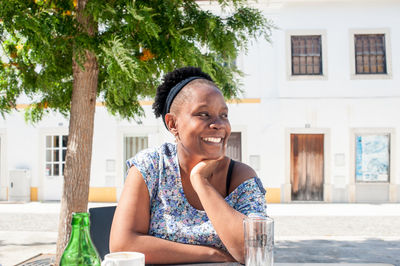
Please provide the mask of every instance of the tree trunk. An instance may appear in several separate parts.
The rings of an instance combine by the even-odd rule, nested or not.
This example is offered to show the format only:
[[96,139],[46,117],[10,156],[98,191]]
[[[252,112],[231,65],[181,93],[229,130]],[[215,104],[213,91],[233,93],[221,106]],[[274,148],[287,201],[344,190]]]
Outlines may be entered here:
[[[75,59],[79,47],[74,47],[73,70],[73,89],[71,103],[69,130],[65,169],[64,174],[64,184],[59,221],[56,260],[58,266],[62,254],[69,240],[71,229],[70,223],[71,223],[72,212],[87,212],[90,179],[90,175],[92,148],[97,89],[98,83],[98,66],[95,54],[87,50],[84,53],[85,57],[82,68]],[[76,7],[77,19],[81,26],[81,30],[93,36],[97,30],[97,26],[94,22],[92,17],[84,15],[83,11],[86,4],[87,0],[79,0]]]

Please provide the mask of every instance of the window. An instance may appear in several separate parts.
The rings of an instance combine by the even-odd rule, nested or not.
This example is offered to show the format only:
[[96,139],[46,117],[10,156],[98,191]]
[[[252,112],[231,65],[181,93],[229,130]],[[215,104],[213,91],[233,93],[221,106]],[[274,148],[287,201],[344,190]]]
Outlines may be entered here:
[[227,145],[227,149],[226,153],[228,157],[232,158],[233,160],[241,162],[242,158],[241,139],[241,132],[232,132],[230,137],[229,137]]
[[292,75],[323,75],[322,62],[321,35],[301,35],[297,36],[291,36],[291,71]]
[[354,37],[355,52],[355,56],[356,74],[387,74],[386,60],[385,35],[386,34],[355,34]]
[[367,29],[349,29],[349,49],[350,55],[349,60],[351,73],[350,74],[351,79],[392,79],[392,72],[390,32],[390,28],[375,28]]
[[356,159],[355,170],[356,182],[389,182],[390,160],[390,134],[360,134],[356,136]]
[[[124,137],[124,163],[129,159],[133,157],[140,151],[144,149],[148,148],[148,137],[146,136],[137,137],[133,136],[128,136]],[[126,164],[125,166],[125,172],[128,170]]]
[[46,138],[46,147],[45,152],[46,154],[45,158],[46,164],[45,163],[46,171],[46,176],[63,176],[64,172],[67,147],[68,135],[47,135]]

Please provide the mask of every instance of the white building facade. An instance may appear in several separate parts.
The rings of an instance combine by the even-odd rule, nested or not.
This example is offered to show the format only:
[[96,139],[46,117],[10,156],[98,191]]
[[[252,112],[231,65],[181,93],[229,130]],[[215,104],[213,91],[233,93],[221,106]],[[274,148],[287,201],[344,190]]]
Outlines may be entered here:
[[[248,54],[240,56],[237,60],[238,67],[246,74],[242,81],[244,94],[240,96],[241,102],[231,102],[229,115],[233,134],[228,154],[254,167],[267,190],[267,200],[274,202],[314,201],[331,202],[400,202],[400,161],[398,155],[400,144],[398,134],[400,127],[400,2],[393,0],[334,0],[330,1],[272,0],[260,1],[254,6],[262,9],[278,28],[273,31],[272,44],[260,39],[249,48]],[[25,124],[22,104],[19,111],[13,113],[0,120],[0,200],[20,197],[14,192],[16,188],[29,186],[30,200],[60,200],[62,190],[62,175],[68,130],[68,120],[58,115],[50,115],[35,126]],[[99,104],[96,111],[90,190],[90,201],[117,201],[124,182],[124,160],[143,148],[158,145],[171,139],[162,122],[152,115],[151,102],[142,102],[146,115],[141,124],[119,120],[109,115],[104,107]],[[16,170],[23,170],[26,178],[19,178]],[[209,1],[200,4],[209,9]]]

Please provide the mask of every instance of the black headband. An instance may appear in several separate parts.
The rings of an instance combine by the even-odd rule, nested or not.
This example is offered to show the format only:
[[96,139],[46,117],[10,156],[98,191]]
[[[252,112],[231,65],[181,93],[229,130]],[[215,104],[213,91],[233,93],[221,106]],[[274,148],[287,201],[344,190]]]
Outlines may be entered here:
[[162,116],[162,117],[165,127],[166,125],[167,130],[168,128],[165,121],[165,115],[170,112],[170,108],[174,99],[183,87],[193,80],[198,79],[204,79],[204,77],[196,76],[192,76],[181,81],[174,86],[169,92],[163,109]]

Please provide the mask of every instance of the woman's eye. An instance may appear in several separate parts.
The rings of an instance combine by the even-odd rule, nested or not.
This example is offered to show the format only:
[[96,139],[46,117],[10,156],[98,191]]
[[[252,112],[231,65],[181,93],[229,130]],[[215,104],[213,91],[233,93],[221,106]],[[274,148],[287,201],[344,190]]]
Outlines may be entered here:
[[208,117],[208,114],[206,113],[200,113],[199,116],[204,117]]
[[222,114],[221,117],[225,119],[228,118],[228,114]]

